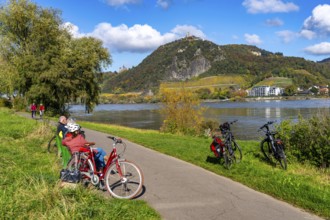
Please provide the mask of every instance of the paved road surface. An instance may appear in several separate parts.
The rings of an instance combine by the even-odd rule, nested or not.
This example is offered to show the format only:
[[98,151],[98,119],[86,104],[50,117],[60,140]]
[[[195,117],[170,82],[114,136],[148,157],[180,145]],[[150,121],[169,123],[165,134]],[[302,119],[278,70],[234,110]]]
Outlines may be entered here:
[[[124,139],[128,145],[124,157],[129,160],[136,162],[143,171],[145,179],[145,192],[137,199],[143,199],[161,214],[162,218],[168,220],[211,220],[215,219],[232,220],[286,220],[321,219],[281,201],[279,201],[269,196],[251,189],[243,185],[221,176],[216,175],[201,168],[171,157],[159,153],[128,141]],[[108,153],[111,149],[111,140],[106,138],[107,134],[94,131],[84,128],[88,140],[96,142],[96,147],[101,147]]]

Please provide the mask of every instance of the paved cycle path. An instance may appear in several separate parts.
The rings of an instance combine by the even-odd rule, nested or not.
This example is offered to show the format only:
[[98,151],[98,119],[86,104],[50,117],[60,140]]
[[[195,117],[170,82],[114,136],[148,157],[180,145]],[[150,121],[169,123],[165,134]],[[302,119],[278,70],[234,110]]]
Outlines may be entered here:
[[[138,198],[147,201],[149,205],[159,212],[163,220],[243,220],[316,220],[323,219],[311,214],[282,201],[277,200],[267,195],[251,189],[241,184],[224,177],[215,174],[199,167],[166,155],[160,153],[129,141],[122,137],[127,144],[127,148],[124,155],[125,158],[134,162],[142,169],[144,176],[144,190]],[[87,140],[96,143],[96,147],[101,147],[108,153],[112,150],[112,140],[108,139],[108,134],[84,128],[86,134]],[[32,117],[26,113],[17,113],[28,118]]]
[[[241,184],[224,177],[217,175],[199,167],[166,155],[157,152],[123,139],[127,144],[127,149],[123,157],[138,164],[144,173],[144,191],[139,198],[148,202],[148,204],[160,213],[163,219],[168,220],[214,220],[218,219],[229,220],[287,220],[322,219],[319,217],[308,213],[287,203],[277,200],[267,195],[251,189]],[[107,138],[108,134],[103,133],[83,128],[86,133],[87,140],[95,142],[97,147],[102,147],[108,154],[111,150],[113,141]]]

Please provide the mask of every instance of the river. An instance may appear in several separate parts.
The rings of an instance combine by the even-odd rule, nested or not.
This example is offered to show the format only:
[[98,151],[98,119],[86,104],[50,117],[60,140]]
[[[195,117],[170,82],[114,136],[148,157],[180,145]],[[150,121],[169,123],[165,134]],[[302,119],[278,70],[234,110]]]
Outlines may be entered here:
[[[317,114],[330,114],[330,99],[311,99],[307,100],[271,100],[240,102],[205,102],[200,105],[207,108],[203,116],[207,119],[214,120],[220,123],[228,121],[239,120],[231,127],[237,139],[252,140],[258,139],[262,134],[257,132],[258,128],[268,121],[276,120],[278,123],[282,120],[289,119],[296,120],[301,114],[305,119]],[[78,105],[71,105],[70,109],[72,116],[79,120],[83,120],[103,123],[116,124],[135,128],[159,130],[161,126],[163,119],[159,111],[161,104],[102,104],[97,106],[92,114],[86,114],[84,106]]]

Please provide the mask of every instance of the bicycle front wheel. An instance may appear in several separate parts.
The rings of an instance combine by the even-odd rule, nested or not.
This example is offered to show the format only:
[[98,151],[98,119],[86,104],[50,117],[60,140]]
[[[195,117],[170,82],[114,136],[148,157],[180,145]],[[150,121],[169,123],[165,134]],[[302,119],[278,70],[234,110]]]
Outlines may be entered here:
[[225,153],[224,151],[223,158],[224,156],[224,164],[225,168],[230,169],[235,162],[236,160],[235,155],[236,154],[232,153],[231,156],[229,152],[227,148]]
[[126,160],[122,160],[112,164],[108,169],[105,176],[105,181],[107,189],[112,196],[116,198],[123,199],[131,199],[137,196],[141,190],[143,185],[144,178],[141,169],[137,165],[132,162]]
[[54,135],[50,140],[48,143],[48,152],[50,153],[54,153],[58,154],[58,148],[56,142],[56,136]]
[[272,157],[273,157],[273,153],[271,145],[270,141],[269,143],[265,138],[261,143],[260,146],[261,150],[267,161],[272,162],[273,162]]
[[241,149],[238,144],[234,141],[232,141],[232,146],[234,146],[233,149],[235,152],[236,163],[239,163],[242,159],[242,153]]

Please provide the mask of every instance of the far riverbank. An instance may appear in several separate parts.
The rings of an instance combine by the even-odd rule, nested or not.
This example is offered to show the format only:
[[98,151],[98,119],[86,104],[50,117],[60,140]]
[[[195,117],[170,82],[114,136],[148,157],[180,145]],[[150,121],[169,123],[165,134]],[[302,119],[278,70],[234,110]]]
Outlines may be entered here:
[[[306,118],[310,117],[315,114],[330,114],[330,99],[311,99],[297,99],[293,100],[283,99],[259,99],[255,100],[230,102],[232,101],[204,102],[200,104],[207,109],[203,116],[207,119],[217,121],[219,124],[228,121],[239,120],[233,127],[237,139],[246,140],[256,140],[261,136],[257,131],[259,127],[268,121],[275,120],[278,122],[287,119],[297,120],[299,114]],[[157,103],[146,103],[142,104],[103,104],[96,106],[95,111],[87,115],[83,105],[72,105],[70,109],[72,116],[80,120],[110,124],[115,124],[134,128],[158,130],[161,126],[164,119],[159,111],[161,104]]]

